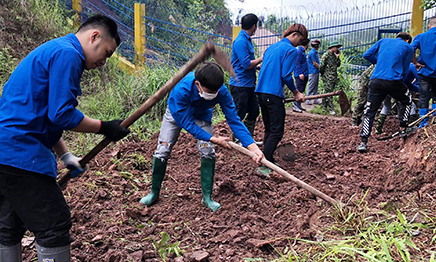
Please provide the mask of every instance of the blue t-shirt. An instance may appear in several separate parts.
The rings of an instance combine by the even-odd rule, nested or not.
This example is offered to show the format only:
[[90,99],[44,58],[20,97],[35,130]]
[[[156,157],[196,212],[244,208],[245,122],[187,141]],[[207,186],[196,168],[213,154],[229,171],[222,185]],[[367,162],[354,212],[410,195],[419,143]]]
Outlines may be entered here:
[[199,120],[211,122],[213,110],[216,104],[219,104],[226,118],[227,122],[235,135],[241,142],[244,147],[245,147],[255,142],[254,141],[245,125],[241,121],[237,113],[235,105],[231,96],[226,86],[224,85],[219,89],[217,97],[211,100],[206,100],[200,97],[196,86],[194,82],[195,78],[194,72],[191,72],[186,76],[174,87],[169,96],[168,105],[171,114],[179,127],[184,129],[196,138],[200,140],[209,141],[212,136],[196,124],[194,120]]
[[426,32],[421,34],[417,35],[411,45],[415,50],[420,48],[420,54],[417,61],[425,66],[420,69],[418,73],[419,74],[429,77],[436,78],[436,27],[433,27]]
[[77,96],[81,95],[80,81],[84,66],[84,56],[80,42],[73,33],[63,37],[55,39],[41,45],[24,58],[14,71],[4,87],[0,102],[0,164],[6,165],[55,177],[57,172],[57,165],[55,157],[51,149],[61,138],[63,130],[68,130],[77,126],[85,116],[75,108],[78,104]]
[[374,45],[363,54],[363,57],[370,62],[376,65],[373,73],[370,79],[380,79],[392,81],[397,80],[403,80],[409,70],[409,66],[413,56],[414,51],[410,44],[407,43],[400,38],[393,39],[389,38],[384,38],[375,43]]
[[298,58],[296,66],[294,71],[294,75],[296,78],[301,74],[302,74],[307,77],[309,73],[307,61],[306,57],[305,50],[302,46],[299,46],[297,49],[297,56]]
[[320,60],[318,52],[315,48],[312,48],[309,53],[308,56],[307,60],[308,62],[308,66],[309,74],[315,74],[319,73],[319,69],[314,66],[313,63],[314,62],[315,62],[319,65],[320,64]]
[[258,83],[255,92],[258,93],[263,93],[277,96],[285,99],[285,97],[283,88],[285,83],[292,92],[296,89],[292,75],[297,61],[297,51],[296,49],[287,38],[283,38],[282,40],[272,45],[265,51],[262,66],[259,75]]
[[233,43],[231,59],[231,62],[235,72],[237,79],[233,77],[230,78],[230,85],[242,87],[250,87],[254,88],[256,80],[256,68],[248,69],[251,64],[251,60],[255,60],[254,52],[254,48],[251,39],[247,33],[242,29]]

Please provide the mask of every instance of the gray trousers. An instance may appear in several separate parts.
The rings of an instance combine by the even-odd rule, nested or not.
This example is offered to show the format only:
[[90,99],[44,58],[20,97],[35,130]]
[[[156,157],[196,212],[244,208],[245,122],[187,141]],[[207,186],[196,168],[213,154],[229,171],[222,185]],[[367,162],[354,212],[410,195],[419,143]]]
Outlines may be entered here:
[[[154,156],[162,161],[166,161],[169,159],[172,149],[177,141],[180,133],[181,129],[177,124],[171,114],[168,108],[167,108],[165,113],[163,119],[158,140],[158,145],[156,150]],[[208,141],[198,140],[197,147],[202,158],[208,158],[210,159],[215,158],[215,153],[214,144]],[[195,120],[195,123],[201,128],[213,136],[213,127],[211,122],[199,120]]]
[[309,77],[307,89],[307,96],[316,95],[318,94],[319,75],[319,73],[315,73],[317,74],[309,74]]

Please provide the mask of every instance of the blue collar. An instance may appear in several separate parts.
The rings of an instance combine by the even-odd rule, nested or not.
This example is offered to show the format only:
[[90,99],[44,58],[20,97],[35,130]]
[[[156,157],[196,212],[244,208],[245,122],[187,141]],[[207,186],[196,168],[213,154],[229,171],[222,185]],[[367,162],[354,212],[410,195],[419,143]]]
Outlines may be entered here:
[[77,37],[74,33],[71,33],[65,36],[70,39],[74,47],[79,53],[79,54],[83,61],[85,61],[85,59],[82,46],[81,46],[80,42]]

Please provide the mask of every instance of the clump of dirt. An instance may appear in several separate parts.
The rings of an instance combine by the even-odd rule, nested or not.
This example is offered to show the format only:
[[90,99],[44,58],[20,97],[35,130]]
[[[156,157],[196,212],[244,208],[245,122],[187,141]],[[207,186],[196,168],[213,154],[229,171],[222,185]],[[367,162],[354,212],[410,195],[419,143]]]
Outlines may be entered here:
[[[320,215],[331,211],[329,205],[275,173],[268,178],[256,173],[257,165],[248,158],[233,150],[217,148],[216,174],[213,198],[223,206],[215,214],[201,204],[200,161],[195,139],[187,133],[182,133],[169,161],[159,201],[151,207],[145,207],[138,203],[141,197],[149,193],[152,156],[157,144],[157,134],[148,142],[124,142],[103,151],[91,164],[88,171],[80,178],[72,181],[64,193],[72,211],[74,242],[72,246],[73,261],[161,261],[158,251],[163,254],[174,244],[184,252],[181,258],[176,259],[174,254],[169,255],[167,261],[195,261],[195,257],[206,257],[211,261],[240,261],[244,258],[261,258],[273,259],[288,246],[296,243],[295,238],[316,239],[322,230],[328,228],[331,220],[319,219]],[[352,196],[369,190],[367,200],[370,207],[378,207],[381,202],[400,202],[417,193],[415,189],[399,185],[389,186],[394,182],[414,178],[416,174],[406,170],[415,170],[415,165],[406,166],[398,173],[398,163],[408,163],[414,143],[426,147],[422,131],[404,141],[399,138],[381,142],[371,137],[368,154],[360,154],[355,149],[359,141],[359,128],[350,126],[348,118],[319,117],[308,114],[289,114],[286,119],[285,135],[281,144],[293,143],[296,155],[295,161],[284,161],[277,156],[278,164],[288,172],[337,200],[347,202]],[[386,133],[397,132],[397,120],[390,118],[386,125]],[[227,124],[221,123],[215,127],[215,132],[225,136],[230,134]],[[32,244],[25,246],[25,260],[29,261],[36,256]],[[434,192],[435,184],[429,181],[420,188],[423,194]],[[424,206],[433,203],[433,195],[422,195],[421,202]],[[263,125],[259,120],[256,131],[256,140],[262,140]],[[420,173],[426,178],[434,175],[433,169],[423,169]],[[163,235],[169,235],[169,242],[160,242]]]

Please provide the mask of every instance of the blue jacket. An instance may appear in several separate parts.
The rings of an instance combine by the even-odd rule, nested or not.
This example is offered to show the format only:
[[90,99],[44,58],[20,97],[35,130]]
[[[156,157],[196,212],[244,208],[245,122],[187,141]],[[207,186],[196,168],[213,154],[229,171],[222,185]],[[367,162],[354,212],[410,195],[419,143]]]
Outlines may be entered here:
[[285,98],[283,87],[285,83],[292,92],[296,89],[292,73],[293,72],[298,58],[297,55],[297,50],[286,37],[282,39],[282,40],[272,45],[265,51],[262,66],[259,75],[258,83],[255,92],[258,93],[263,93]]
[[235,72],[237,79],[233,77],[230,78],[230,85],[242,87],[250,87],[254,88],[256,81],[256,68],[248,69],[251,64],[251,60],[255,60],[254,52],[254,48],[251,39],[247,33],[242,29],[233,43],[231,59],[231,62]]
[[436,78],[436,27],[433,27],[426,32],[421,34],[417,35],[411,45],[415,50],[420,48],[420,54],[418,58],[418,62],[424,65],[417,74],[420,74],[429,77]]
[[309,74],[315,74],[319,73],[319,69],[314,66],[313,63],[314,62],[315,62],[319,65],[320,64],[320,60],[318,52],[316,49],[312,48],[309,53],[308,56],[307,60],[308,66]]
[[301,74],[302,74],[307,77],[309,73],[307,61],[306,57],[305,50],[302,46],[299,46],[297,49],[297,54],[298,58],[296,66],[294,72],[294,76],[297,77]]
[[413,63],[410,63],[408,72],[403,80],[406,85],[410,91],[415,92],[419,92],[418,76],[418,72],[416,68]]
[[374,45],[363,54],[363,57],[370,62],[376,65],[373,73],[370,79],[380,79],[392,81],[397,80],[403,80],[409,70],[409,66],[413,56],[414,51],[410,44],[407,43],[400,38],[393,39],[389,38],[384,38],[375,43]]
[[255,142],[254,141],[249,132],[238,116],[234,102],[225,84],[221,87],[216,98],[212,100],[206,100],[200,97],[196,86],[194,82],[195,78],[194,72],[190,72],[187,76],[180,81],[173,89],[169,95],[168,104],[169,109],[178,126],[184,129],[196,138],[200,140],[209,141],[212,136],[201,128],[195,123],[195,120],[199,120],[212,122],[212,117],[213,109],[217,103],[219,105],[226,118],[227,122],[235,135],[241,142],[244,147],[245,147]]
[[77,126],[85,116],[75,108],[78,104],[77,96],[81,95],[80,81],[84,66],[84,55],[80,43],[74,33],[63,37],[52,40],[38,47],[21,61],[5,85],[0,100],[0,164],[6,165],[55,177],[57,172],[57,165],[55,157],[51,150],[61,137],[64,130],[68,130]]

